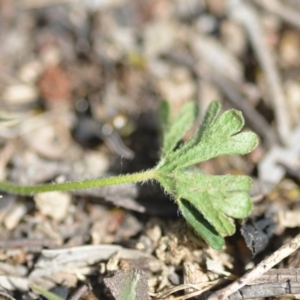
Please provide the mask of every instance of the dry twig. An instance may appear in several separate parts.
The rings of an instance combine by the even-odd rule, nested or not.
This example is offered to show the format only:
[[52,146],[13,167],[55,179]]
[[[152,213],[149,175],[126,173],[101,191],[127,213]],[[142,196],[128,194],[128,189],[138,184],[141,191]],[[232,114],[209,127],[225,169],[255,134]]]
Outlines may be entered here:
[[234,282],[228,286],[214,293],[208,297],[208,300],[220,300],[226,299],[232,294],[251,282],[252,281],[258,278],[282,260],[287,257],[295,251],[300,247],[300,234],[299,234],[289,242],[280,248],[267,258],[260,262],[256,267]]
[[280,1],[276,0],[254,0],[256,4],[275,14],[280,17],[283,21],[289,24],[290,24],[298,29],[300,29],[300,16],[299,12],[296,11],[290,7],[286,6],[286,4],[282,4]]

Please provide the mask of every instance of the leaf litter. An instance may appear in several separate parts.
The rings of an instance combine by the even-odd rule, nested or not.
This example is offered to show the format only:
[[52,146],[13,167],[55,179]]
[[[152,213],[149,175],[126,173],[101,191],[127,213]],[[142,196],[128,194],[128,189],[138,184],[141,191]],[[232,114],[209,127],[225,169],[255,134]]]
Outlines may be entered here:
[[[195,298],[206,290],[216,290],[236,279],[295,236],[299,227],[297,212],[299,208],[299,177],[296,172],[299,167],[299,153],[293,150],[298,146],[292,135],[282,136],[284,131],[299,127],[298,74],[297,44],[291,35],[297,36],[297,18],[288,18],[279,10],[274,10],[282,1],[251,3],[244,13],[257,14],[263,26],[254,29],[267,40],[254,51],[247,44],[252,43],[241,29],[243,24],[226,11],[226,1],[188,1],[184,2],[150,1],[107,1],[106,6],[97,1],[41,3],[23,1],[21,11],[10,1],[1,2],[0,16],[2,45],[0,55],[1,74],[0,79],[0,154],[1,178],[20,183],[32,184],[132,172],[153,167],[158,160],[159,140],[157,125],[158,100],[162,98],[169,100],[174,116],[188,100],[199,99],[200,116],[217,94],[225,107],[242,110],[249,127],[261,136],[261,143],[252,154],[242,158],[222,157],[200,164],[200,170],[221,176],[227,174],[257,176],[256,169],[262,167],[262,156],[271,152],[272,147],[282,147],[285,153],[293,152],[293,161],[280,157],[274,161],[274,166],[281,162],[281,179],[253,203],[251,234],[256,242],[262,236],[266,244],[254,258],[238,230],[234,237],[226,238],[226,245],[220,252],[213,252],[190,229],[181,218],[174,205],[160,189],[148,184],[72,193],[63,214],[54,215],[58,204],[53,204],[52,215],[35,204],[31,198],[3,194],[0,204],[0,276],[1,296],[5,299],[33,299],[28,285],[37,284],[47,291],[62,285],[67,287],[67,300],[85,283],[91,286],[88,294],[98,299],[108,299],[105,278],[126,274],[142,274],[143,280],[147,279],[150,298],[179,299]],[[262,47],[267,47],[267,52],[277,52],[277,61],[272,62],[279,75],[278,89],[286,91],[282,112],[277,97],[270,99],[272,82],[268,85],[263,84],[269,75],[259,52]],[[74,141],[74,129],[80,113],[96,121],[100,128],[112,128],[112,139],[104,139],[83,123],[83,131],[92,143]],[[115,135],[127,148],[134,152],[134,158],[130,161],[114,151]],[[279,262],[277,275],[283,267],[295,270],[299,267],[298,250],[288,260]],[[131,129],[110,126],[120,112],[133,123]],[[272,233],[256,225],[255,220],[270,220],[276,222]],[[284,10],[293,15],[300,13],[299,8],[293,1],[286,1]],[[43,268],[49,274],[40,276],[38,281],[33,280],[35,272],[40,271],[43,260],[49,264]],[[114,250],[105,256],[99,256],[108,246]],[[79,256],[75,261],[71,256],[77,251]],[[62,257],[69,261],[67,265],[59,261]],[[172,148],[172,138],[165,149]],[[288,145],[283,147],[279,140],[284,140]],[[241,39],[236,41],[237,31]]]

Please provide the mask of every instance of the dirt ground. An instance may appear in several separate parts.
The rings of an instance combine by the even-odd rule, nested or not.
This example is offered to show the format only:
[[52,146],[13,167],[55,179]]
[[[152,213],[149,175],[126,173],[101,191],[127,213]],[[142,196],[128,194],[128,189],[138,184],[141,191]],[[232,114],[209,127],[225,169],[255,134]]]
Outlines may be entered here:
[[236,221],[237,232],[226,240],[226,246],[220,251],[210,249],[187,225],[174,202],[156,182],[115,186],[100,189],[35,195],[31,198],[1,192],[0,209],[0,299],[43,299],[41,288],[57,295],[58,299],[78,300],[111,299],[121,300],[120,291],[129,287],[135,289],[135,294],[125,300],[170,299],[204,299],[237,279],[291,241],[293,250],[279,258],[265,275],[259,274],[233,292],[229,299],[278,297],[298,299],[300,292],[298,239],[300,216],[300,2],[293,0],[226,0],[81,0],[28,0],[18,1],[0,0],[0,181],[8,181],[25,185],[67,181],[130,173],[152,168],[159,161],[160,135],[157,109],[162,98],[170,102],[174,116],[186,101],[193,101],[199,105],[199,122],[211,100],[221,100],[224,110],[234,108],[243,111],[247,129],[256,132],[261,140],[258,147],[249,155],[219,157],[197,166],[204,172],[211,174],[242,174],[251,176],[254,182],[251,194],[255,209],[247,219]]

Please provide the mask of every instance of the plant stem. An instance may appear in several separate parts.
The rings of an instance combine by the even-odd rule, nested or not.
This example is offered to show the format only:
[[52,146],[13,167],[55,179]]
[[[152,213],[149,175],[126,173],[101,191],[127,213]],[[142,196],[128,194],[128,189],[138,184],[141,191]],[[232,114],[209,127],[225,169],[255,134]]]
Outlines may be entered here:
[[39,193],[49,192],[54,191],[67,191],[87,189],[92,188],[96,188],[108,186],[122,184],[137,182],[146,181],[151,179],[155,179],[156,171],[157,170],[151,169],[150,170],[137,173],[116,176],[104,178],[91,179],[80,181],[76,181],[61,183],[57,183],[37,185],[30,186],[24,185],[19,185],[8,182],[0,182],[0,191],[21,195],[33,195]]

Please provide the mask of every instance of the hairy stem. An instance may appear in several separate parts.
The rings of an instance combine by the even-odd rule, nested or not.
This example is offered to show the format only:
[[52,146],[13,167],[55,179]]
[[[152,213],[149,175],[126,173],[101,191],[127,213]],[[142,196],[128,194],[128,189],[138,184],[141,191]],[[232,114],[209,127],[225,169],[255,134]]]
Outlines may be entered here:
[[96,188],[108,186],[122,184],[137,182],[146,181],[151,179],[155,179],[156,171],[152,169],[142,172],[124,175],[115,176],[111,177],[103,178],[91,179],[80,181],[76,181],[60,183],[56,183],[37,185],[20,185],[8,182],[0,182],[0,191],[21,195],[33,195],[39,193],[55,191],[67,191],[87,189],[92,188]]

